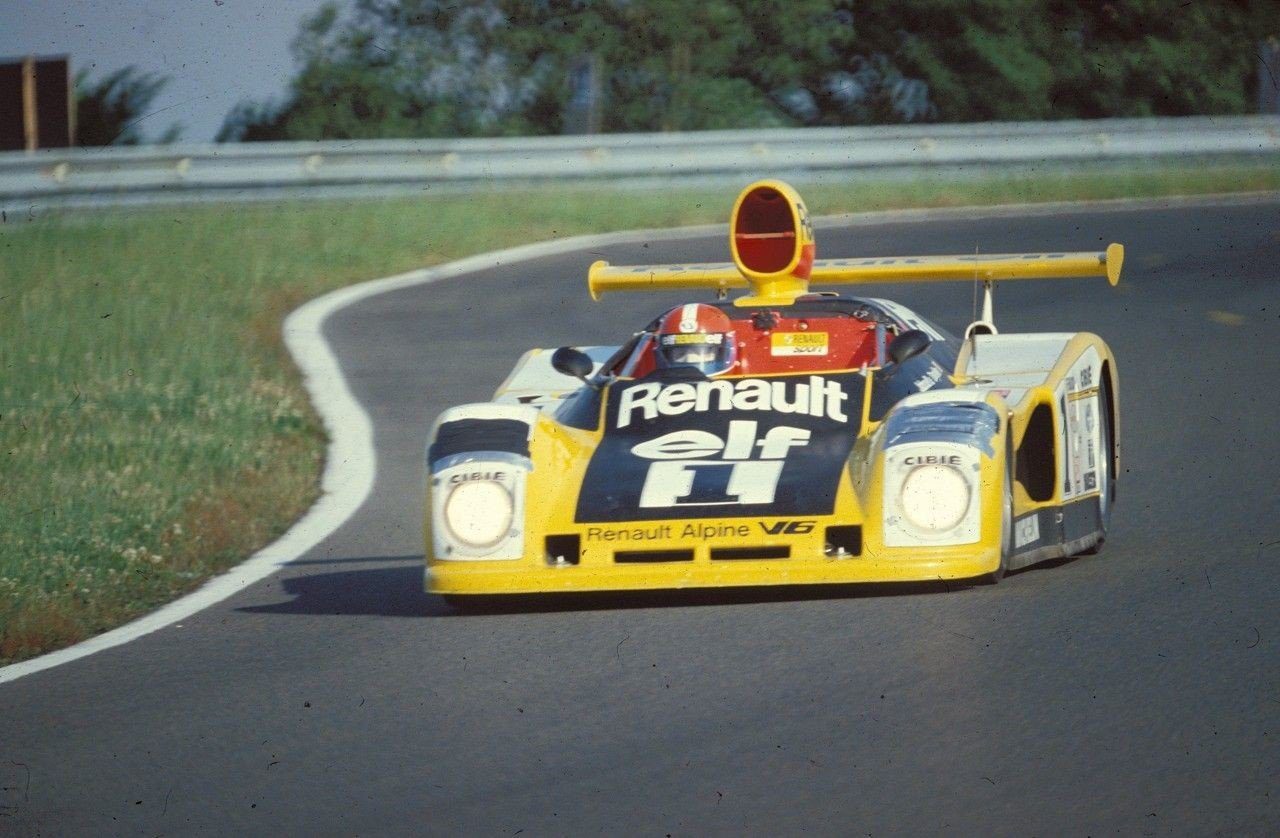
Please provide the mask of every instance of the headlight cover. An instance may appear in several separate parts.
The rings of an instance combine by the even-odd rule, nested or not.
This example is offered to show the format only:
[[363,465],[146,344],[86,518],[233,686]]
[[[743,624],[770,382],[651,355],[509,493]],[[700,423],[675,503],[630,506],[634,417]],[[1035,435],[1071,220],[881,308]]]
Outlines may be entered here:
[[444,521],[452,537],[466,546],[476,549],[482,549],[496,546],[510,533],[514,515],[514,501],[508,489],[499,482],[491,480],[470,480],[454,485],[445,501],[443,513]]
[[432,556],[437,560],[468,561],[510,560],[519,558],[524,554],[525,480],[530,468],[526,459],[511,457],[498,452],[485,452],[483,460],[468,454],[441,461],[431,476],[428,491]]
[[958,470],[948,465],[918,465],[910,471],[902,482],[899,497],[902,513],[910,525],[921,530],[937,533],[953,530],[964,518],[971,501],[971,493],[968,482]]
[[977,448],[938,441],[894,446],[884,453],[882,512],[884,545],[891,547],[946,546],[977,543],[981,534],[982,488],[981,453]]

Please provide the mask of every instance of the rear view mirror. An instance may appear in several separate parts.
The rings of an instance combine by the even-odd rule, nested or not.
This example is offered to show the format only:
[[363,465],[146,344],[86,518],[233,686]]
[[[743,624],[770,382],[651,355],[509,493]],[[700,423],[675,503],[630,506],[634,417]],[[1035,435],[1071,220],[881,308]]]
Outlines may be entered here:
[[593,362],[587,354],[575,348],[566,346],[558,349],[554,352],[551,361],[553,368],[560,373],[574,377],[586,382],[586,378],[591,372],[593,368]]
[[913,329],[904,332],[896,336],[890,344],[887,351],[890,358],[896,365],[900,365],[923,352],[931,345],[931,339],[926,333],[920,330]]

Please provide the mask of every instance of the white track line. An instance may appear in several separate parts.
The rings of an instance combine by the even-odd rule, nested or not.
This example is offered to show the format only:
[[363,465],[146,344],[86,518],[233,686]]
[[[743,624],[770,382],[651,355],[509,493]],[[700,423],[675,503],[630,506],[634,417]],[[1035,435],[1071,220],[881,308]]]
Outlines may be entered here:
[[[533,244],[469,257],[438,267],[422,269],[333,291],[301,306],[286,318],[283,328],[286,345],[302,372],[307,390],[330,438],[321,485],[321,498],[281,537],[223,575],[215,577],[195,591],[135,621],[62,650],[0,668],[1,684],[121,645],[185,619],[264,578],[307,552],[346,522],[356,512],[372,490],[377,473],[371,420],[349,389],[339,363],[323,335],[323,324],[334,312],[375,295],[426,284],[472,272],[575,251],[643,241],[677,240],[728,231],[725,223],[663,230],[632,231],[577,237]],[[1156,209],[1194,204],[1231,205],[1275,201],[1278,193],[1236,195],[916,210],[903,210],[830,216],[817,219],[821,226],[865,226],[873,224],[1103,210],[1123,211]]]

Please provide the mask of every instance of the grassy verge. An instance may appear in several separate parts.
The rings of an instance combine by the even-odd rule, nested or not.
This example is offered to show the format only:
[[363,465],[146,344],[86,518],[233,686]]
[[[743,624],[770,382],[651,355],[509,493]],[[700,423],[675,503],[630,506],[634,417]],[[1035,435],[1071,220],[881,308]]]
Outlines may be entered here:
[[[0,227],[0,452],[0,663],[20,659],[92,636],[182,594],[280,534],[314,500],[325,440],[279,340],[279,321],[295,305],[332,288],[482,251],[580,233],[722,221],[737,190],[727,187],[661,193],[572,188],[383,201],[171,208],[123,213],[71,213]],[[888,208],[1280,189],[1280,168],[1269,162],[1227,166],[966,178],[823,183],[804,188],[812,210],[820,214]]]

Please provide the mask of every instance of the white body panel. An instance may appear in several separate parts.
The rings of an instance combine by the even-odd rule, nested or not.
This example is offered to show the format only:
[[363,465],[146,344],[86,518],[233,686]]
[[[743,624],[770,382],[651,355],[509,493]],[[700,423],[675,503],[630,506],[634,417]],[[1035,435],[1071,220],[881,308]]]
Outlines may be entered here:
[[[451,560],[486,560],[518,558],[524,551],[523,532],[526,475],[533,465],[527,458],[511,452],[478,450],[461,452],[443,457],[428,465],[431,484],[431,529],[435,556]],[[454,489],[469,481],[487,481],[501,486],[509,499],[510,509],[494,510],[495,515],[510,516],[510,526],[501,538],[482,548],[471,546],[453,536],[446,514],[446,504]],[[428,439],[436,441],[441,426],[451,422],[474,420],[514,420],[529,425],[529,437],[540,414],[535,407],[517,404],[473,403],[446,409],[438,419]]]
[[1101,377],[1101,364],[1097,353],[1091,346],[1072,365],[1068,374],[1056,389],[1062,417],[1060,431],[1063,444],[1059,446],[1058,473],[1063,476],[1063,501],[1098,492],[1097,463],[1101,446],[1101,428],[1098,419],[1099,400],[1098,396]]
[[[499,387],[494,396],[494,402],[509,404],[522,404],[540,407],[552,402],[581,386],[578,380],[555,370],[550,362],[555,350],[547,349],[531,349],[523,355],[507,378]],[[598,371],[603,363],[617,351],[617,346],[590,346],[578,348],[593,360],[592,376]]]
[[1075,333],[1037,333],[1031,334],[978,335],[973,337],[974,346],[963,374],[985,379],[994,378],[1013,373],[1037,373],[1047,374],[1054,366],[1068,343],[1075,337]]

